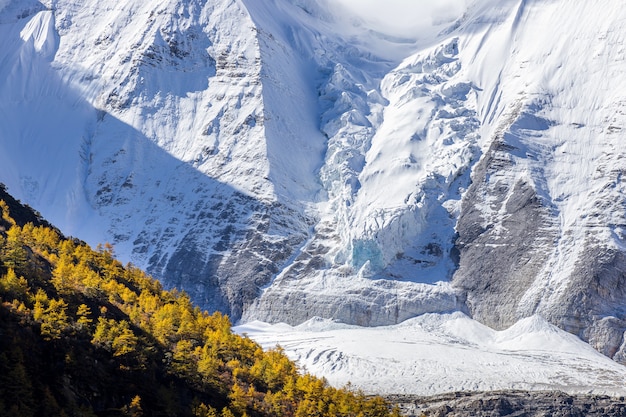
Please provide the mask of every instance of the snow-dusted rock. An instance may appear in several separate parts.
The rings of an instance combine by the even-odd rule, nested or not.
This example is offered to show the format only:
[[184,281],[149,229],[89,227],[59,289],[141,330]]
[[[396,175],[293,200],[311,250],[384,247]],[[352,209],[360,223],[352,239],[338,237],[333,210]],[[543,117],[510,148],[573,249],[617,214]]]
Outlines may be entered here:
[[[457,227],[460,264],[452,284],[466,292],[469,311],[477,319],[496,328],[506,328],[522,318],[537,312],[564,329],[580,336],[608,355],[623,358],[625,258],[622,231],[624,225],[624,186],[621,178],[623,169],[620,133],[624,119],[623,78],[617,68],[625,60],[621,32],[623,11],[611,2],[591,2],[574,6],[563,2],[522,1],[514,12],[500,24],[485,31],[472,47],[477,71],[482,61],[496,66],[490,70],[496,79],[475,84],[485,89],[479,100],[479,112],[483,121],[482,158],[473,168],[472,184],[465,194]],[[490,44],[502,46],[485,49]],[[559,39],[549,43],[544,39]]]

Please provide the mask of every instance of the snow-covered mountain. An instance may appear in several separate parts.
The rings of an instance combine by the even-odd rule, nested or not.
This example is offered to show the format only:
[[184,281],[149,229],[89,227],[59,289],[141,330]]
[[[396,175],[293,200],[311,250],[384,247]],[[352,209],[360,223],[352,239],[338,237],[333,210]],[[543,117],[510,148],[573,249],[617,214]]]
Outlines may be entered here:
[[626,11],[616,0],[482,0],[447,2],[449,9],[411,7],[416,23],[400,30],[377,20],[349,0],[131,0],[119,3],[107,0],[0,0],[0,178],[14,195],[36,208],[65,232],[93,243],[112,242],[119,258],[142,266],[169,286],[181,286],[203,307],[222,310],[239,319],[297,324],[316,316],[362,325],[390,325],[426,313],[463,312],[495,329],[504,329],[525,318],[537,315],[585,340],[606,355],[625,362],[626,298],[626,200],[621,176],[626,168],[621,141],[626,117],[626,79],[623,75]]

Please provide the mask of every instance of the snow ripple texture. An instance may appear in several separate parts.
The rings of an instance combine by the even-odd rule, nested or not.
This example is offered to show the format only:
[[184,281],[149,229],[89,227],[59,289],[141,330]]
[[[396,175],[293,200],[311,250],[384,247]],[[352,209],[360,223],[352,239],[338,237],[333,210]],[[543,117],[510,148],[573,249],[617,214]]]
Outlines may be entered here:
[[576,337],[549,324],[537,315],[523,319],[507,330],[495,331],[460,313],[448,314],[426,314],[397,325],[372,328],[353,326],[316,318],[294,327],[283,324],[270,325],[258,322],[253,322],[234,328],[262,344],[266,348],[273,348],[277,344],[304,369],[328,380],[332,385],[341,386],[349,383],[367,393],[433,395],[454,391],[531,390],[558,390],[570,393],[601,394],[623,396],[626,368],[602,355]]

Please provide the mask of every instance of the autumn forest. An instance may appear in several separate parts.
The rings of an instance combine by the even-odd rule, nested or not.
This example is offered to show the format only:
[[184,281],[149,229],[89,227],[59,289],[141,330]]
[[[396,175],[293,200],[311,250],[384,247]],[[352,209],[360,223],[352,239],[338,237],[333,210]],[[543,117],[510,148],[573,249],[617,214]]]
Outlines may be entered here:
[[365,396],[348,388],[333,388],[323,380],[302,372],[279,348],[265,352],[251,339],[234,334],[228,317],[217,312],[210,314],[195,307],[185,293],[174,290],[168,291],[140,270],[115,260],[113,248],[106,244],[93,250],[83,242],[65,237],[36,212],[15,200],[0,185],[0,394],[0,416],[193,416],[199,417],[284,416],[398,416],[382,398]]

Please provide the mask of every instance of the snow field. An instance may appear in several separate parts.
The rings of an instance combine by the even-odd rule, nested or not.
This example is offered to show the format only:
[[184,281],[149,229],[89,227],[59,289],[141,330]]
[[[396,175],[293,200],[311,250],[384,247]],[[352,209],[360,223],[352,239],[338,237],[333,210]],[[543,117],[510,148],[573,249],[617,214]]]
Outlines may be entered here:
[[367,393],[431,395],[455,391],[481,391],[510,389],[531,390],[555,389],[571,393],[588,393],[622,395],[626,393],[626,368],[605,357],[577,338],[549,324],[539,316],[533,316],[522,320],[510,328],[502,331],[495,331],[460,313],[446,314],[426,314],[393,326],[366,328],[347,325],[323,319],[313,319],[294,327],[283,324],[272,325],[260,322],[251,322],[234,327],[235,331],[248,336],[268,349],[278,345],[305,370],[325,379],[337,387],[348,384]]

